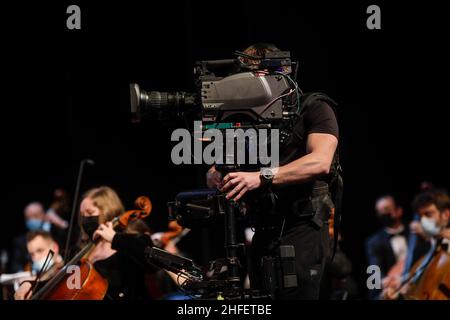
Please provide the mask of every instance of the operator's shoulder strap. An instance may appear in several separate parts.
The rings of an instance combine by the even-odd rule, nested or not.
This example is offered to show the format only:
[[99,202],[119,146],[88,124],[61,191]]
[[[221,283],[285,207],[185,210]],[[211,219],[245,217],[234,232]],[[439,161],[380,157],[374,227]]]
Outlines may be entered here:
[[[334,242],[331,260],[333,260],[337,249],[342,210],[343,185],[342,170],[339,159],[340,148],[338,143],[338,145],[332,165],[331,172],[331,179],[329,183],[330,190],[335,208],[334,209],[333,230],[334,228]],[[300,102],[301,107],[300,116],[309,108],[313,107],[317,102],[322,101],[328,104],[333,110],[337,120],[337,108],[338,104],[326,94],[319,92],[312,92],[310,93],[306,93],[301,97]]]

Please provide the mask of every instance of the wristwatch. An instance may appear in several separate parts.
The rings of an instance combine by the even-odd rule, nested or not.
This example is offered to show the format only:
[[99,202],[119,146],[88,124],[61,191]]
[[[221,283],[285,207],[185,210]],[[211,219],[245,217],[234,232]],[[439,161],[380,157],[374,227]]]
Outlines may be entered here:
[[274,176],[275,175],[272,169],[270,168],[264,167],[266,168],[261,168],[260,173],[260,178],[263,186],[268,187],[266,188],[271,188]]

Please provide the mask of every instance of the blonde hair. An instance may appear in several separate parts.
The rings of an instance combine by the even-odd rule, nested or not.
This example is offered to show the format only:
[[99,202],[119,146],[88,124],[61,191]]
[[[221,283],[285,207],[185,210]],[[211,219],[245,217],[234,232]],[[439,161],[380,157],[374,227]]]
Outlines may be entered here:
[[[125,212],[124,207],[117,193],[111,188],[107,186],[101,186],[101,187],[90,189],[83,195],[82,200],[87,198],[91,199],[94,205],[100,210],[99,223],[100,224],[108,222],[121,215]],[[128,225],[123,232],[133,234],[150,234],[150,229],[144,221],[140,220],[129,221]],[[80,228],[82,231],[79,243],[80,247],[86,244],[89,239],[81,226],[81,221],[80,224]]]
[[89,190],[83,195],[82,200],[87,198],[91,199],[93,203],[100,211],[99,223],[104,223],[111,220],[120,215],[124,212],[124,208],[122,203],[117,193],[111,188],[107,186],[100,186],[102,187],[94,188]]

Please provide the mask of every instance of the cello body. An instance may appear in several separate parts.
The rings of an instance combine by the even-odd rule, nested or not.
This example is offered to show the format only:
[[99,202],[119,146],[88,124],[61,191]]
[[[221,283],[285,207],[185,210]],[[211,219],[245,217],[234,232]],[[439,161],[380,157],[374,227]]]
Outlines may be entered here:
[[[432,258],[423,272],[418,279],[408,285],[407,291],[403,295],[404,298],[408,300],[450,300],[450,254],[441,248],[440,246],[434,253]],[[410,273],[415,273],[419,267],[423,260],[419,259],[413,267]]]
[[[107,280],[100,275],[89,261],[85,261],[79,264],[79,275],[77,271],[74,273],[68,273],[66,277],[56,285],[54,289],[46,295],[45,300],[102,300],[107,292],[108,286]],[[79,284],[78,279],[74,278],[79,276]],[[81,285],[78,288],[77,284]]]

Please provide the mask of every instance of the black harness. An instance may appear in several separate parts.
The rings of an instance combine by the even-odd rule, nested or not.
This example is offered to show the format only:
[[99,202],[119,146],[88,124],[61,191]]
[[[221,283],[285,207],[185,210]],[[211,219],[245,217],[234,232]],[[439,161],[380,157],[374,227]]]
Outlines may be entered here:
[[[332,199],[334,206],[334,244],[333,248],[332,259],[334,258],[336,251],[339,233],[342,214],[343,183],[342,173],[342,169],[339,158],[340,150],[339,143],[330,169],[327,182],[328,186],[328,190],[331,194]],[[301,107],[297,121],[304,121],[303,119],[305,111],[309,108],[313,108],[316,104],[322,101],[328,104],[333,110],[337,120],[337,103],[326,94],[318,92],[308,93],[301,96],[300,103]],[[295,131],[290,133],[298,135],[300,139],[304,139],[305,135],[305,126],[300,126],[301,132]],[[317,215],[311,218],[320,228],[321,224],[320,219]],[[315,186],[315,189],[319,190],[324,187],[319,186]],[[317,211],[317,208],[313,208],[312,212]]]

